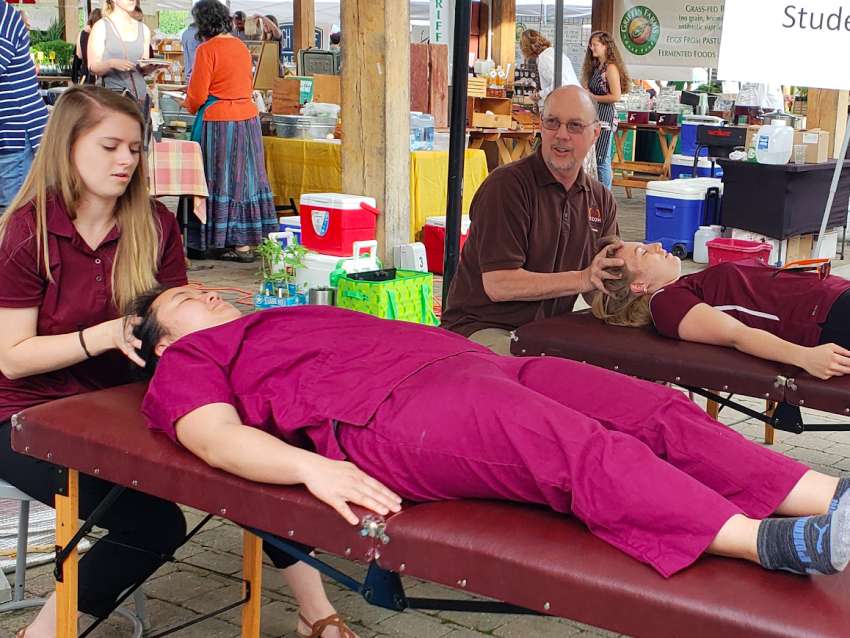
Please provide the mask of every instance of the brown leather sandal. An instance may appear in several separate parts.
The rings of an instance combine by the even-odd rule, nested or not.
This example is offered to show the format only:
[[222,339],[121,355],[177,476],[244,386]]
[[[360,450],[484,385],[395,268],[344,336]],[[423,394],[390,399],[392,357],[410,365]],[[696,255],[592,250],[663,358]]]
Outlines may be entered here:
[[24,638],[25,636],[26,631],[28,628],[28,626],[19,630],[16,634],[16,638]]
[[311,631],[309,636],[297,631],[298,635],[304,638],[321,638],[322,634],[327,627],[336,625],[338,627],[341,638],[355,638],[355,634],[346,626],[340,614],[336,613],[325,618],[318,620],[313,624],[309,623],[303,615],[299,613],[299,618]]

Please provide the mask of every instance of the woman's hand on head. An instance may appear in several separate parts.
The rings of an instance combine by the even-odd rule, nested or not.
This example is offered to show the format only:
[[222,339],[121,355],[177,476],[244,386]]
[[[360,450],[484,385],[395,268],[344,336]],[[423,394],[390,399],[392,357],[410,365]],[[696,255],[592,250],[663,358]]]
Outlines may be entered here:
[[359,523],[359,519],[349,507],[349,503],[357,504],[383,516],[401,510],[401,498],[378,481],[372,478],[351,463],[332,460],[322,457],[315,457],[304,471],[303,482],[309,491],[315,496],[332,507],[350,524],[355,525]]
[[135,317],[129,318],[123,317],[105,323],[104,325],[108,326],[113,346],[127,356],[132,362],[141,367],[145,367],[145,361],[139,357],[135,350],[142,347],[142,342],[133,335],[133,329],[141,323],[141,317]]
[[829,343],[814,347],[805,348],[801,366],[810,374],[818,378],[823,379],[850,374],[850,351],[832,343]]

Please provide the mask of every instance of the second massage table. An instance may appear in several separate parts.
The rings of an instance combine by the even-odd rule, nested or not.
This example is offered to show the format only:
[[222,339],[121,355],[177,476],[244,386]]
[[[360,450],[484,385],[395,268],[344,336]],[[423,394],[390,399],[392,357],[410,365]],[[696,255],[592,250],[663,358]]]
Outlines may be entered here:
[[[710,403],[716,402],[763,421],[769,426],[789,432],[850,430],[850,425],[838,423],[820,424],[804,423],[800,408],[804,407],[850,417],[850,376],[821,380],[796,367],[756,358],[731,348],[682,341],[661,336],[652,326],[637,328],[609,326],[592,316],[589,311],[578,311],[534,322],[516,329],[511,347],[512,354],[519,356],[555,356],[583,362],[636,377],[675,384],[707,397]],[[722,392],[761,399],[774,404],[764,415],[722,396]]]

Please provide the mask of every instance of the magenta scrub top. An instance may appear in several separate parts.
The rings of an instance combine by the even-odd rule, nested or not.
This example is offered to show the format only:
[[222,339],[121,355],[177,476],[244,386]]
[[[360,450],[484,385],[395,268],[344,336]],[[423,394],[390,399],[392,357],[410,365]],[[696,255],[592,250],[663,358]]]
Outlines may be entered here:
[[431,363],[466,352],[492,353],[487,349],[446,330],[398,321],[383,320],[362,313],[331,307],[311,306],[265,310],[182,338],[165,350],[142,407],[151,429],[163,431],[176,441],[175,422],[190,412],[210,403],[227,403],[235,407],[243,423],[278,436],[290,444],[336,460],[346,459],[337,442],[333,430],[335,421],[364,426],[399,383]]

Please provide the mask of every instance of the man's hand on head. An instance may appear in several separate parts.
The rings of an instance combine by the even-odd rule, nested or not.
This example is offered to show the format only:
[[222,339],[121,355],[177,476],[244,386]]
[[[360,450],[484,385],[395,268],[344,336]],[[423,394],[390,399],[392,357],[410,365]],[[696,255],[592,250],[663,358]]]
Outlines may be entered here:
[[618,258],[608,258],[608,253],[611,248],[618,249],[623,246],[623,241],[607,246],[595,256],[590,266],[582,272],[587,292],[598,290],[605,294],[609,294],[604,286],[604,281],[608,279],[619,279],[621,275],[616,275],[605,271],[606,268],[615,267],[621,267],[625,265],[625,260]]

